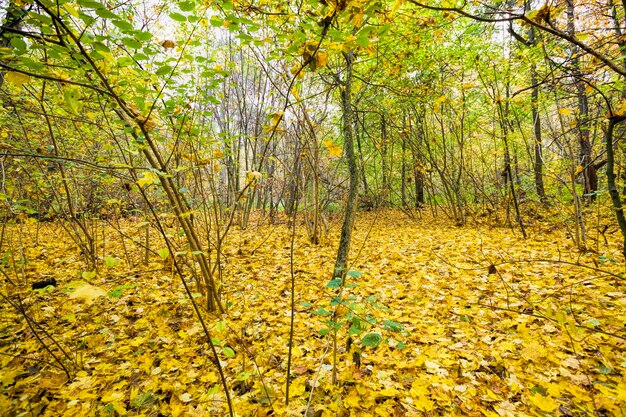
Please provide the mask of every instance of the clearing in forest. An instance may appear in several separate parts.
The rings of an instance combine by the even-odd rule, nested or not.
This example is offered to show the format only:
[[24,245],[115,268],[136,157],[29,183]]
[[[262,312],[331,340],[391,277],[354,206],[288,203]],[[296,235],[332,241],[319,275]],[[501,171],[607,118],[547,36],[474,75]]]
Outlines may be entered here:
[[[412,219],[395,210],[363,214],[357,223],[347,284],[340,294],[330,280],[338,236],[332,232],[319,246],[308,243],[305,232],[297,228],[291,265],[291,230],[287,224],[251,226],[231,233],[223,253],[223,300],[229,311],[218,317],[202,311],[218,351],[237,416],[284,415],[329,416],[427,416],[448,415],[489,416],[622,416],[626,407],[626,295],[618,264],[619,248],[600,239],[597,251],[582,254],[573,247],[562,229],[534,223],[526,240],[511,230],[478,224],[467,227],[454,227],[426,215]],[[227,415],[226,400],[209,346],[171,263],[153,254],[147,266],[142,263],[143,251],[129,241],[143,234],[137,223],[122,221],[119,231],[100,223],[107,236],[105,256],[97,274],[81,271],[80,255],[70,241],[63,241],[58,223],[7,225],[2,269],[17,286],[4,282],[0,329],[0,415],[87,416]],[[295,278],[295,313],[289,405],[284,404],[291,304],[291,270]],[[56,286],[32,291],[32,282],[55,278]],[[334,356],[337,368],[337,384],[332,382]]]

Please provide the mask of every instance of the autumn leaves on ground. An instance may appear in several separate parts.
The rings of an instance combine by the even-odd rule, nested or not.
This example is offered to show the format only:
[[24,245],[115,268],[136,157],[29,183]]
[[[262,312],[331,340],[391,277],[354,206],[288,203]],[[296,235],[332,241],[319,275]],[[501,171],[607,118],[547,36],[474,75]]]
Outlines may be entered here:
[[[339,227],[331,226],[329,235],[319,246],[308,243],[305,233],[297,229],[291,266],[291,230],[287,224],[258,224],[232,233],[224,253],[224,301],[229,311],[219,317],[205,314],[225,374],[236,415],[379,416],[427,416],[450,415],[489,416],[621,416],[626,408],[626,301],[617,246],[596,233],[596,249],[582,254],[572,246],[564,228],[536,222],[527,241],[510,229],[479,224],[457,228],[426,213],[412,218],[396,210],[362,214],[356,226],[348,281],[340,295],[330,281]],[[123,219],[118,230],[99,222],[106,234],[104,258],[97,274],[83,272],[78,252],[63,236],[59,223],[6,225],[4,241],[14,249],[2,260],[7,275],[19,270],[19,290],[5,288],[15,306],[3,303],[0,333],[0,409],[3,415],[183,416],[226,415],[226,399],[208,343],[178,277],[173,274],[170,262],[153,253],[145,266],[142,252],[120,236],[140,238],[146,225]],[[289,332],[292,268],[295,276],[295,314],[289,405],[284,404]],[[337,331],[337,384],[332,383],[334,327]],[[32,291],[32,282],[55,278],[57,285]]]

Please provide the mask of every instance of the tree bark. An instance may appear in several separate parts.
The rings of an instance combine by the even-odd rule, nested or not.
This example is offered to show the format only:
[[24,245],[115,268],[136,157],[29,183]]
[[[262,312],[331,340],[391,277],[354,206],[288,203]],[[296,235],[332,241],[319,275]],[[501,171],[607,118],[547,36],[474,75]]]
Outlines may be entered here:
[[[583,195],[588,197],[588,201],[593,201],[598,187],[598,179],[596,170],[591,156],[592,148],[590,140],[589,121],[589,107],[587,94],[585,92],[585,84],[582,80],[582,74],[580,70],[580,63],[577,54],[579,49],[572,45],[571,52],[572,58],[571,60],[578,101],[578,115],[577,126],[579,134],[579,165],[583,167]],[[575,37],[575,9],[573,0],[567,0],[567,29],[568,33],[571,37]]]
[[623,240],[622,254],[626,261],[626,219],[623,208],[620,194],[617,188],[616,184],[615,163],[614,159],[613,138],[614,127],[621,122],[626,120],[626,116],[614,116],[609,119],[609,123],[605,135],[605,146],[607,162],[607,185],[619,227],[622,234]]
[[[2,26],[0,26],[0,48],[11,48],[9,33],[14,30],[19,30],[21,27],[22,21],[26,13],[26,11],[17,5],[15,1],[10,1],[6,9],[6,14],[2,22]],[[3,85],[4,81],[5,71],[0,71],[0,89]]]
[[[538,105],[539,91],[536,64],[531,65],[531,83],[532,87],[531,96],[531,111],[533,120],[534,140],[534,175],[536,192],[540,200],[544,205],[547,201],[544,185],[543,174],[543,152],[542,143],[541,122]],[[535,37],[535,28],[531,27],[528,33],[529,39],[529,43],[532,47],[536,44]]]
[[352,85],[354,55],[353,51],[349,51],[343,53],[346,63],[345,78],[343,82],[343,87],[341,91],[341,101],[343,116],[343,124],[342,128],[344,139],[345,158],[348,166],[349,178],[349,183],[348,194],[338,250],[337,253],[333,276],[334,279],[340,278],[343,287],[345,281],[347,264],[347,260],[350,248],[352,230],[356,214],[357,199],[358,193],[358,169],[355,156],[353,140],[353,116],[351,91]]

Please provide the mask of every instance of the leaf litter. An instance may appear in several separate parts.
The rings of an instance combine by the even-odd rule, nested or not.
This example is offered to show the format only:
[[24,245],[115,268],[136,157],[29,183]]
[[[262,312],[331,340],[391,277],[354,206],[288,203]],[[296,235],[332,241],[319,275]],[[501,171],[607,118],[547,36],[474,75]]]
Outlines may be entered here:
[[[206,314],[227,378],[237,415],[378,416],[592,416],[623,416],[626,408],[626,295],[617,245],[605,246],[601,252],[580,253],[561,230],[537,224],[535,233],[526,241],[510,230],[478,224],[459,228],[426,216],[417,222],[395,212],[362,215],[356,226],[350,271],[340,300],[330,280],[337,238],[333,233],[318,246],[308,243],[304,230],[297,232],[294,254],[296,308],[289,406],[284,403],[290,314],[290,229],[284,225],[269,225],[231,232],[224,251],[223,296],[229,312],[219,317]],[[25,319],[7,303],[3,303],[0,331],[0,410],[2,415],[87,416],[143,415],[226,415],[225,399],[208,344],[172,267],[158,255],[142,266],[140,249],[130,266],[118,241],[107,240],[107,261],[96,274],[83,274],[76,249],[49,226],[41,225],[39,241],[25,244],[27,280],[54,276],[59,286],[32,291],[27,284],[18,290],[6,284],[3,291],[11,298],[19,296],[50,351],[43,349]],[[338,385],[332,383],[332,312],[340,311],[337,327]],[[69,380],[50,353],[60,358],[72,372]],[[134,229],[131,223],[124,225],[130,235]]]

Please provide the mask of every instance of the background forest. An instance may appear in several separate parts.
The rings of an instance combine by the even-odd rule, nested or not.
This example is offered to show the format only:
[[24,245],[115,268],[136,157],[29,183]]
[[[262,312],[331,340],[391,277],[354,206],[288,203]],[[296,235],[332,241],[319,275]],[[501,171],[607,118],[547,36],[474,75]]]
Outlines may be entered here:
[[3,0],[0,4],[0,263],[2,308],[0,326],[0,411],[6,415],[329,415],[622,416],[626,407],[626,296],[624,292],[626,165],[626,3],[612,0],[498,1],[331,0],[187,1]]

